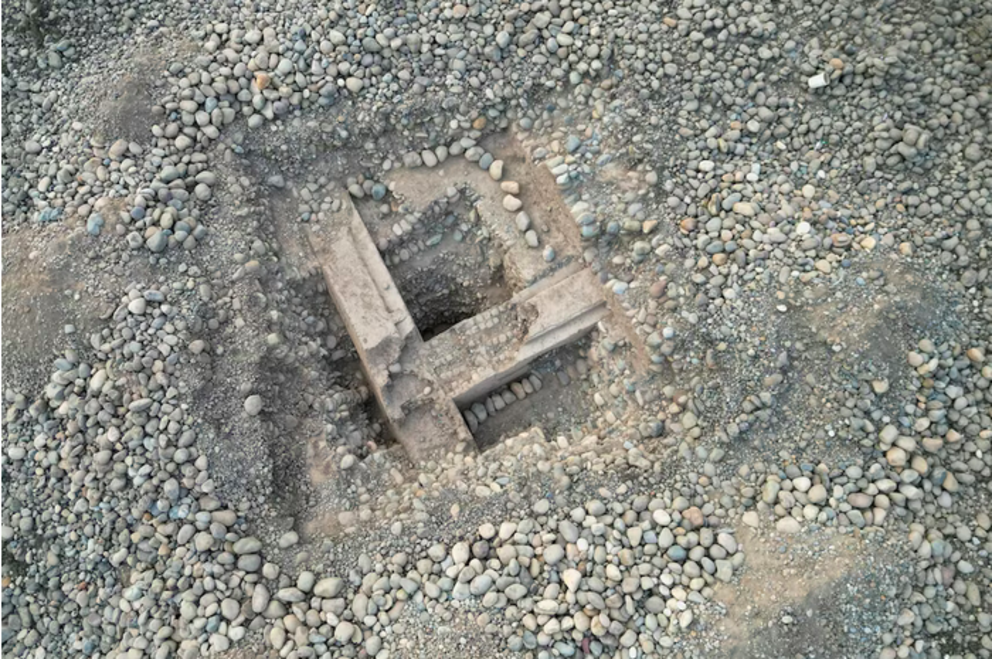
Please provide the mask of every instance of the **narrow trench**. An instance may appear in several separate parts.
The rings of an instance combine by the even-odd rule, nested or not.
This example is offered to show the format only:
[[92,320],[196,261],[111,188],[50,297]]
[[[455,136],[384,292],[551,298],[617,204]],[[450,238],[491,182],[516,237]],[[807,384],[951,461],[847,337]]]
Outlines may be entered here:
[[[478,450],[484,451],[498,445],[507,437],[537,426],[549,434],[563,434],[578,426],[578,421],[587,417],[587,403],[580,385],[566,376],[564,380],[559,375],[581,358],[581,352],[588,339],[584,338],[542,355],[508,383],[495,388],[483,396],[470,401],[461,402],[458,406],[463,418],[467,410],[471,415],[473,405],[482,405],[486,410],[487,418],[474,428],[473,434]],[[524,379],[530,379],[531,386],[524,389],[524,399],[518,398]],[[503,397],[505,407],[496,410],[496,397]],[[531,376],[535,376],[540,384],[537,389]]]

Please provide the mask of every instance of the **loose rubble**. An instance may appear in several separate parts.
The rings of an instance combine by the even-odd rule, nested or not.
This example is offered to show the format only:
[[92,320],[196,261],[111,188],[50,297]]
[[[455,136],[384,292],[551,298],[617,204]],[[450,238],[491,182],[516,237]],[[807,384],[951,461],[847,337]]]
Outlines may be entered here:
[[[56,1],[4,3],[2,212],[5,247],[2,642],[5,656],[199,657],[240,650],[293,657],[512,656],[539,657],[789,655],[828,656],[895,658],[992,656],[992,288],[991,5],[987,0],[914,6],[791,3],[787,6],[684,0],[671,6],[558,2],[358,6],[118,3],[91,5]],[[431,335],[510,298],[493,253],[520,245],[549,271],[579,263],[595,272],[612,312],[568,359],[555,354],[459,410],[472,433],[517,414],[527,423],[482,452],[467,442],[434,460],[413,465],[392,442],[352,343],[301,237],[350,200],[359,207],[422,332]],[[746,610],[751,556],[823,557],[837,544],[850,553],[845,578],[865,589],[829,606],[785,604],[773,619],[727,633],[720,623]],[[38,327],[20,313],[53,292],[93,310]],[[430,204],[413,204],[396,180],[422,171],[446,182]],[[447,179],[462,165],[485,177],[491,190]],[[23,370],[28,359],[48,368],[45,382]],[[30,332],[47,332],[44,350],[31,349]],[[806,578],[825,588],[832,577],[815,569]],[[491,196],[498,215],[479,212]]]

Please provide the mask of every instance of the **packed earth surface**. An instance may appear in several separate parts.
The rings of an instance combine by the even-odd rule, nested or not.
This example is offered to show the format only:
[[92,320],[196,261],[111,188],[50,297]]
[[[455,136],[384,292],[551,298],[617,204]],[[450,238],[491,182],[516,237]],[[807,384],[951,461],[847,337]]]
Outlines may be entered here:
[[[273,1],[7,0],[2,6],[2,650],[4,657],[181,658],[585,657],[967,659],[992,657],[992,0],[671,0]],[[335,246],[334,227],[370,248],[374,287],[314,246]],[[419,343],[383,357],[364,341],[391,322]],[[457,374],[515,357],[525,362],[456,391]],[[354,313],[368,306],[403,299],[385,315]],[[445,382],[412,378],[414,361]],[[381,401],[406,386],[403,406]]]

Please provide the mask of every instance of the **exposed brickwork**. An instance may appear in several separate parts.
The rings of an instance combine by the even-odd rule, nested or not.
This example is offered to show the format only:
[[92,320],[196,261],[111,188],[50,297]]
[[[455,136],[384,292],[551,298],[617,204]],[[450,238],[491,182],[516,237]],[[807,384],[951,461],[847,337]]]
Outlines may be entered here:
[[519,376],[538,357],[587,333],[608,311],[593,273],[574,265],[557,272],[515,294],[509,301],[465,320],[425,343],[357,210],[347,199],[345,210],[326,221],[312,224],[309,238],[323,269],[328,288],[357,348],[371,386],[394,435],[414,460],[424,460],[472,438],[455,402],[463,404]]

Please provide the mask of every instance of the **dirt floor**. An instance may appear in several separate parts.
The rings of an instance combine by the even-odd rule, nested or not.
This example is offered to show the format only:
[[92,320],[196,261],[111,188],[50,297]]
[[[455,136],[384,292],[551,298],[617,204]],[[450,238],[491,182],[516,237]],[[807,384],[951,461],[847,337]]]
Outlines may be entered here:
[[738,584],[724,584],[717,587],[716,598],[728,611],[727,617],[716,623],[714,631],[724,639],[725,656],[735,659],[785,657],[836,658],[857,656],[855,639],[865,632],[860,629],[846,629],[839,623],[848,611],[855,610],[871,625],[871,618],[886,613],[898,576],[879,554],[866,562],[866,555],[878,551],[873,542],[854,537],[841,537],[826,533],[819,537],[798,539],[777,538],[745,527],[737,529],[737,536],[747,547],[747,572]]
[[[101,260],[105,243],[95,243],[84,232],[54,223],[35,233],[22,232],[4,237],[2,281],[4,306],[3,325],[4,383],[15,389],[41,385],[49,376],[50,358],[68,348],[89,350],[91,332],[97,331],[116,306],[116,300],[105,292],[113,285],[119,287],[142,276],[146,269],[140,261],[129,264],[126,276],[123,269]],[[112,206],[107,216],[113,216]]]

